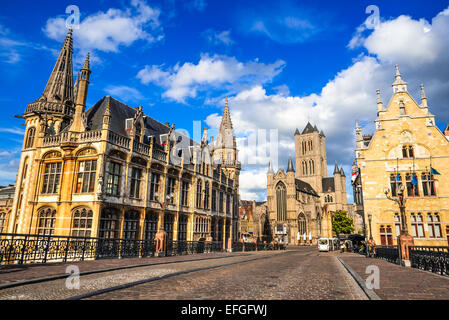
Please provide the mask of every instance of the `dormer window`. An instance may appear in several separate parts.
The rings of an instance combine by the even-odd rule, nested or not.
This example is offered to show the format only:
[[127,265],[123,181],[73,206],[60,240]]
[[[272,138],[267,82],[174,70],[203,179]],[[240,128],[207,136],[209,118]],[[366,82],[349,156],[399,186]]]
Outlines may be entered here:
[[414,158],[414,153],[413,146],[409,145],[404,145],[402,148],[403,158]]

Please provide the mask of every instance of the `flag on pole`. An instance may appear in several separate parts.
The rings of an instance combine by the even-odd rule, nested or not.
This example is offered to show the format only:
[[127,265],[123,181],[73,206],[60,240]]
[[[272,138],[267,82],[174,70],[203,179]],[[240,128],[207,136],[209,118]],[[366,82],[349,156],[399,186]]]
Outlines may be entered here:
[[399,182],[401,182],[401,177],[398,171],[396,181]]
[[412,181],[411,181],[414,186],[416,186],[418,183],[418,179],[415,173],[413,173]]
[[430,171],[431,175],[441,175],[437,170],[431,167],[431,173]]
[[352,175],[351,179],[352,183],[353,185],[356,180],[358,176],[358,170],[357,172],[353,172]]

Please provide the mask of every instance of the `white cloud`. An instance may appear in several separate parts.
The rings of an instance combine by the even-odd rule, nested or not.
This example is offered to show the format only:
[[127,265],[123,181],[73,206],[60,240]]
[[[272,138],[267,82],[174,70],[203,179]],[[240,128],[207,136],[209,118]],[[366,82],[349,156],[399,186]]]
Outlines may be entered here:
[[230,34],[231,30],[225,30],[220,32],[212,29],[209,29],[204,32],[203,31],[203,35],[208,41],[208,42],[214,45],[222,45],[229,46],[235,43],[231,38]]
[[[449,36],[449,9],[445,9],[429,23],[422,19],[417,20],[404,16],[382,22],[373,30],[367,30],[364,26],[359,27],[349,45],[350,48],[363,47],[372,57],[362,53],[349,67],[340,72],[317,93],[304,96],[294,96],[288,95],[285,87],[274,94],[268,94],[263,86],[257,85],[241,91],[230,99],[229,103],[234,127],[237,133],[251,137],[260,128],[279,128],[279,166],[274,167],[275,171],[280,167],[286,169],[288,158],[294,151],[294,132],[296,128],[303,129],[308,120],[323,130],[326,136],[328,163],[333,167],[335,161],[344,166],[347,177],[348,200],[352,199],[349,179],[355,144],[354,127],[357,118],[364,128],[364,133],[373,133],[377,109],[376,102],[376,89],[380,87],[384,105],[388,103],[392,93],[391,85],[394,80],[394,64],[399,63],[404,78],[409,84],[409,91],[419,103],[419,84],[424,82],[429,100],[430,111],[437,116],[437,121],[449,121],[449,111],[446,104],[449,99],[449,75],[447,71],[449,67]],[[257,165],[244,165],[240,181],[242,194],[257,197],[247,199],[265,200],[266,196],[266,187],[260,182],[265,179],[268,160],[257,156],[259,150],[265,147],[259,145],[255,147],[245,147],[239,152],[243,159],[250,155],[256,155]],[[220,119],[219,114],[212,114],[205,120],[209,126],[216,127]]]
[[144,97],[143,96],[137,89],[126,86],[109,86],[104,89],[108,94],[109,94],[126,102],[131,101],[138,101],[143,99]]
[[11,127],[13,128],[0,128],[0,132],[4,132],[11,133],[19,135],[24,135],[25,133],[24,129],[19,128],[15,127]]
[[[82,51],[93,50],[98,50],[108,52],[118,52],[121,46],[129,46],[137,40],[143,40],[152,43],[161,40],[163,36],[159,20],[160,11],[147,5],[145,1],[139,0],[132,0],[129,8],[122,10],[111,8],[105,12],[99,12],[89,15],[80,22],[79,29],[75,28],[73,31],[74,37],[77,38],[77,44],[81,47]],[[56,17],[48,20],[43,30],[48,37],[62,42],[67,33],[65,18],[61,17]]]
[[196,64],[186,62],[181,66],[178,64],[172,68],[168,68],[165,72],[161,66],[147,66],[136,74],[143,84],[153,83],[165,88],[164,97],[180,102],[185,102],[185,98],[196,98],[198,91],[206,91],[212,88],[217,89],[224,89],[231,92],[235,92],[240,89],[250,86],[256,83],[263,83],[270,82],[275,76],[281,72],[285,65],[285,61],[279,60],[271,64],[266,64],[260,63],[256,60],[244,63],[236,60],[236,58],[223,55],[214,55],[202,54],[200,61]]
[[439,37],[439,29],[432,30],[431,24],[424,19],[414,20],[408,16],[401,16],[396,19],[380,23],[370,35],[365,38],[360,34],[366,30],[361,26],[351,41],[349,46],[353,48],[357,46],[364,46],[370,53],[374,54],[383,61],[393,62],[398,61],[411,65],[416,64],[434,62],[440,54],[441,49]]

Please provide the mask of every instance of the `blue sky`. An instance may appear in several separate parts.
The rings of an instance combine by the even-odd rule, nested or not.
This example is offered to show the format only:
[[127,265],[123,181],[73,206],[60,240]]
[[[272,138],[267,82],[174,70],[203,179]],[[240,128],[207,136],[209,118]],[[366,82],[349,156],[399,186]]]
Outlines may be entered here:
[[[80,10],[80,28],[74,30],[75,72],[79,69],[88,51],[92,54],[92,72],[88,98],[88,108],[105,95],[111,95],[133,107],[143,105],[145,113],[162,122],[170,122],[193,133],[193,121],[200,121],[214,134],[223,108],[225,96],[229,96],[232,119],[241,145],[241,157],[245,167],[241,177],[242,198],[264,200],[265,170],[269,157],[262,153],[267,146],[261,141],[255,149],[248,146],[248,137],[254,137],[260,129],[278,129],[279,145],[276,167],[286,167],[288,155],[294,155],[293,134],[297,126],[301,130],[309,120],[325,132],[327,137],[329,172],[336,162],[343,165],[348,177],[353,155],[355,118],[359,119],[366,133],[372,132],[376,111],[375,89],[381,88],[384,104],[389,102],[394,73],[393,65],[398,63],[413,95],[418,100],[419,84],[424,82],[429,98],[430,111],[436,115],[440,128],[449,122],[449,112],[446,106],[449,96],[449,59],[446,53],[449,46],[449,20],[448,1],[322,1],[223,1],[217,0],[161,1],[128,0],[116,1],[24,1],[3,3],[0,15],[0,79],[1,101],[4,110],[0,123],[0,184],[14,183],[23,135],[22,120],[12,117],[23,112],[27,104],[40,96],[47,81],[66,33],[65,22],[68,16],[65,8],[75,4]],[[366,8],[374,3],[379,9],[379,23],[370,29]],[[255,155],[251,164],[247,164],[248,155]]]

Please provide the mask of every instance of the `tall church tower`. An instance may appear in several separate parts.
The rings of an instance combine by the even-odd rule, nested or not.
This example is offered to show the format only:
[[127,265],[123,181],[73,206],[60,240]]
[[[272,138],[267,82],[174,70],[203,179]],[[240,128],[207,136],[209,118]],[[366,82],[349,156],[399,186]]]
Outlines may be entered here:
[[322,193],[322,179],[327,177],[327,161],[325,137],[323,131],[319,132],[316,126],[313,127],[309,122],[301,134],[297,128],[295,135],[295,143],[296,165],[296,177],[299,179],[309,183],[318,194]]
[[214,164],[220,164],[226,173],[228,173],[230,178],[235,180],[237,184],[240,170],[240,165],[238,161],[238,154],[235,137],[228,104],[228,99],[226,96],[226,100],[219,131],[213,154]]
[[70,29],[65,39],[57,60],[42,95],[36,101],[29,103],[23,115],[26,127],[24,140],[18,174],[16,178],[16,186],[11,217],[9,223],[9,232],[18,233],[27,233],[30,224],[29,220],[32,215],[32,206],[28,204],[34,197],[36,181],[37,177],[36,170],[38,166],[35,159],[39,158],[38,150],[42,145],[45,136],[57,134],[71,123],[75,110],[75,96],[73,82],[73,70],[72,59],[73,49],[72,30]]

